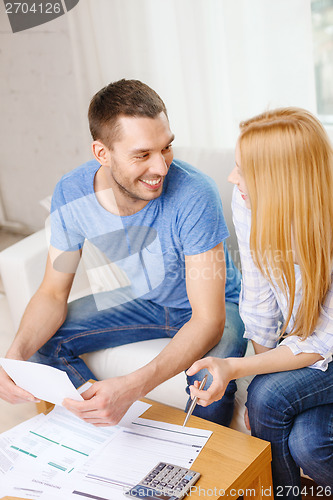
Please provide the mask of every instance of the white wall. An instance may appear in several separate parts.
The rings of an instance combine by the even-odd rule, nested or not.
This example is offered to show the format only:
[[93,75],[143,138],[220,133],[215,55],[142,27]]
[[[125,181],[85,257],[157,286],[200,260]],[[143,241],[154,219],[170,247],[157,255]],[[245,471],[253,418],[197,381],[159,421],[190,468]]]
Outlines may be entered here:
[[3,8],[0,14],[0,65],[1,69],[0,82],[1,149],[0,166],[0,190],[5,216],[8,220],[21,222],[33,229],[43,227],[46,211],[38,204],[40,200],[52,192],[55,184],[61,175],[83,162],[89,153],[89,144],[82,139],[84,134],[79,110],[69,37],[67,16],[63,16],[40,27],[13,34]]

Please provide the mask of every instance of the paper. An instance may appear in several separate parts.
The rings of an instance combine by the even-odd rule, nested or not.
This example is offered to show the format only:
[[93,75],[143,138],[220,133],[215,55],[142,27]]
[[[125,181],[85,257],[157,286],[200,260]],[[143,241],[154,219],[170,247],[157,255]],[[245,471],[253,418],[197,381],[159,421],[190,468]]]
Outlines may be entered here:
[[[14,469],[15,464],[19,463],[20,457],[20,453],[10,447],[13,440],[13,436],[18,434],[23,433],[29,429],[32,425],[34,426],[44,418],[44,414],[40,414],[16,426],[14,431],[11,429],[5,432],[0,435],[0,478],[7,473]],[[33,424],[30,423],[33,421]]]
[[147,410],[151,407],[151,405],[140,401],[136,401],[128,410],[121,420],[118,425],[122,427],[127,427],[131,425],[134,420],[135,420]]
[[[25,498],[49,500],[55,498],[67,500],[73,490],[74,474],[88,459],[92,460],[104,446],[111,443],[114,437],[122,430],[122,426],[96,427],[83,421],[62,407],[58,406],[47,415],[41,414],[0,435],[0,452],[4,457],[4,468],[7,472],[0,476],[0,497],[6,495],[20,496]],[[135,419],[150,407],[148,403],[136,402],[129,409],[126,420]],[[7,458],[11,455],[11,461]]]
[[47,415],[39,415],[0,435],[0,452],[3,456],[3,470],[0,476],[0,496],[20,496],[24,498],[44,500],[85,500],[89,498],[97,498],[105,500],[124,500],[123,493],[138,482],[160,461],[164,461],[187,467],[191,466],[212,433],[205,430],[179,426],[137,417],[151,405],[137,401],[129,410],[124,421],[126,426],[96,427],[83,421],[59,405]]
[[[133,420],[134,420],[139,416],[143,414],[151,405],[140,401],[136,401],[127,411],[118,424],[118,426],[126,427],[131,424]],[[87,390],[94,384],[88,381],[77,389],[80,394],[81,394]]]
[[93,459],[88,461],[78,469],[72,479],[75,486],[68,499],[76,500],[90,498],[98,498],[104,500],[124,500],[124,492],[137,484],[160,460],[186,467],[190,467],[204,446],[211,435],[211,431],[186,427],[138,418],[127,428],[115,436],[110,445],[104,447]]
[[25,361],[0,358],[0,364],[15,383],[17,385],[30,393],[37,398],[60,406],[65,398],[69,398],[78,401],[82,401],[83,399],[78,392],[70,380],[66,372],[47,365]]

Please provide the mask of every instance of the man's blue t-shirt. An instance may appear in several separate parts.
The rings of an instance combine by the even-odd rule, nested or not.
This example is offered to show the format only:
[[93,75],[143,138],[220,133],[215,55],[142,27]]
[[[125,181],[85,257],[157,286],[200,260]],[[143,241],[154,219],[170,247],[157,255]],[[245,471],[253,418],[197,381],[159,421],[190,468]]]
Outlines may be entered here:
[[[145,207],[132,215],[124,216],[114,215],[102,207],[96,197],[94,190],[94,177],[101,164],[94,160],[88,162],[62,177],[55,189],[52,200],[51,213],[51,246],[63,251],[73,251],[81,248],[87,239],[100,250],[110,262],[117,264],[126,274],[131,284],[133,297],[150,300],[162,306],[180,308],[191,308],[186,292],[185,271],[185,255],[196,255],[210,250],[229,236],[223,214],[221,201],[216,185],[212,179],[187,163],[174,159],[164,182],[162,194],[156,199],[149,201]],[[240,274],[230,257],[224,244],[226,263],[226,301],[238,303],[240,288]]]

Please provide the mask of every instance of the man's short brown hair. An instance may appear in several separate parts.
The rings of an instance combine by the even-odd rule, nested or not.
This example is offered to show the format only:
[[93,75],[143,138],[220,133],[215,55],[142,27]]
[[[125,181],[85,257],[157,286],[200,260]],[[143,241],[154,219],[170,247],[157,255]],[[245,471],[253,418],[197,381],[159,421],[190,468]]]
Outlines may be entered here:
[[99,140],[108,147],[111,148],[114,141],[119,140],[120,134],[120,129],[118,123],[119,116],[145,117],[154,118],[163,111],[167,117],[167,111],[164,103],[157,93],[147,85],[138,80],[130,80],[122,79],[108,85],[95,94],[90,103],[88,114],[89,124],[90,130],[93,140]]

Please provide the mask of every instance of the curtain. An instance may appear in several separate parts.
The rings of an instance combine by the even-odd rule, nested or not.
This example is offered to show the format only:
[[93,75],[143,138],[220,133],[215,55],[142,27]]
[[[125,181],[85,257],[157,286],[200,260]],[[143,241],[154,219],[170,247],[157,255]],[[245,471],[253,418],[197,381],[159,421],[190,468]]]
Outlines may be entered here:
[[205,0],[81,0],[74,10],[68,13],[71,41],[82,120],[86,120],[86,113],[89,101],[93,94],[109,82],[124,78],[140,79],[155,89],[166,103],[172,129],[176,136],[175,144],[179,146],[214,148],[234,146],[240,121],[269,108],[278,106],[295,105],[315,111],[315,92],[313,67],[310,0]]

